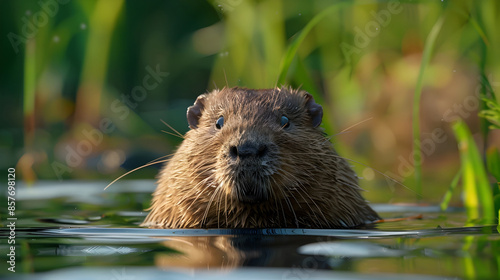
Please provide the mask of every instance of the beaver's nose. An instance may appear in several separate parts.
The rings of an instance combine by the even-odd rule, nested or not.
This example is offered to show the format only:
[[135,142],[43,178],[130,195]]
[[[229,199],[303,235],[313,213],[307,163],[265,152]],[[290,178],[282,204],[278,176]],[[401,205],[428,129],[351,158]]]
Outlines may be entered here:
[[268,154],[268,149],[267,145],[250,141],[248,141],[236,146],[231,146],[229,149],[229,153],[232,159],[243,159],[252,157],[257,158],[261,158]]

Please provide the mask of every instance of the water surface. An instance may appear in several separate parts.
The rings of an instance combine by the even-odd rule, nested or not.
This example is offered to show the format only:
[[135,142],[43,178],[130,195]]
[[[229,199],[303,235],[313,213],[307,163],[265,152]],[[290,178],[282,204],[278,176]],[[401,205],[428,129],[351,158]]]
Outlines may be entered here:
[[[140,228],[138,225],[147,213],[141,210],[148,207],[150,196],[155,187],[153,181],[140,181],[123,181],[104,191],[105,182],[41,182],[32,187],[18,185],[16,199],[16,273],[11,273],[5,268],[0,273],[5,277],[19,276],[30,279],[182,279],[188,278],[211,279],[435,279],[479,278],[488,279],[499,278],[500,250],[500,238],[496,226],[490,225],[463,227],[466,223],[465,214],[461,208],[453,208],[444,213],[436,206],[373,205],[384,218],[407,217],[422,214],[424,219],[382,223],[371,229],[343,230],[295,229],[218,229],[170,230]],[[1,234],[5,236],[10,233],[3,223]],[[4,242],[0,247],[4,253],[9,249]],[[2,264],[8,257],[2,252]]]

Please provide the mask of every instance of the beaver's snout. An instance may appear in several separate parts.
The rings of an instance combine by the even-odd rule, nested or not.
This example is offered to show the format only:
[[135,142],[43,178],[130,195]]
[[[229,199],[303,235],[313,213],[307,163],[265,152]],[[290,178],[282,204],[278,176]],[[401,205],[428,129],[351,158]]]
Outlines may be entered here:
[[261,203],[269,199],[270,176],[276,172],[277,164],[277,146],[259,133],[253,132],[247,133],[237,138],[225,148],[227,169],[230,173],[228,177],[232,179],[230,184],[232,193],[241,203],[250,204],[254,204]]
[[235,146],[231,146],[229,149],[229,154],[232,160],[236,160],[239,159],[243,160],[247,158],[262,158],[268,154],[268,147],[266,144],[258,143],[251,141],[247,141],[242,144]]

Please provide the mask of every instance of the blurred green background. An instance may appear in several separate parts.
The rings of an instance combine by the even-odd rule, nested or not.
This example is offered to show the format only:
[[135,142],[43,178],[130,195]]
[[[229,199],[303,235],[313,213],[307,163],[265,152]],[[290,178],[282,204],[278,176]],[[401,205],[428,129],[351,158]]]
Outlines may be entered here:
[[[417,200],[416,192],[421,192],[423,201],[439,203],[460,166],[458,148],[452,128],[452,122],[462,119],[468,125],[481,152],[500,146],[500,134],[476,114],[486,107],[480,96],[499,99],[500,73],[500,2],[495,0],[475,1],[330,1],[228,0],[206,1],[125,1],[121,0],[85,1],[52,0],[30,1],[2,0],[0,4],[1,56],[0,91],[3,116],[0,120],[0,169],[15,167],[19,177],[28,182],[39,180],[112,180],[128,171],[173,152],[182,139],[163,131],[172,132],[162,120],[181,133],[187,132],[186,110],[198,95],[216,88],[239,86],[254,88],[269,88],[285,84],[311,92],[325,110],[323,125],[339,153],[349,159],[360,176],[365,197],[373,202],[412,202]],[[415,181],[414,143],[420,143],[422,154],[422,191]],[[132,173],[124,179],[154,178],[160,166],[152,166]],[[412,110],[420,114],[420,141],[414,142]],[[457,192],[451,200],[458,203],[460,198]],[[434,31],[435,41],[428,45]],[[425,66],[425,52],[430,60]],[[403,183],[394,183],[388,176]]]

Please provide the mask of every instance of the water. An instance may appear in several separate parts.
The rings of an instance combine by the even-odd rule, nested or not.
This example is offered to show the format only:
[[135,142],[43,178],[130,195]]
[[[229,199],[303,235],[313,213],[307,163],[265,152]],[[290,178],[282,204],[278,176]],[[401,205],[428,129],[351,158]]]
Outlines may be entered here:
[[[153,181],[123,181],[104,191],[105,182],[42,182],[33,187],[18,185],[16,197],[16,273],[9,272],[5,265],[9,248],[4,241],[0,246],[1,276],[10,278],[14,276],[29,279],[191,279],[411,279],[500,279],[500,237],[495,226],[464,227],[466,221],[464,212],[459,207],[442,214],[436,206],[373,205],[384,218],[407,217],[422,214],[422,220],[405,220],[378,224],[375,229],[351,230],[285,229],[195,230],[165,230],[138,228],[146,213],[140,210],[147,208],[151,193],[155,186]],[[6,226],[6,212],[2,210],[2,235],[7,237],[10,231]]]

